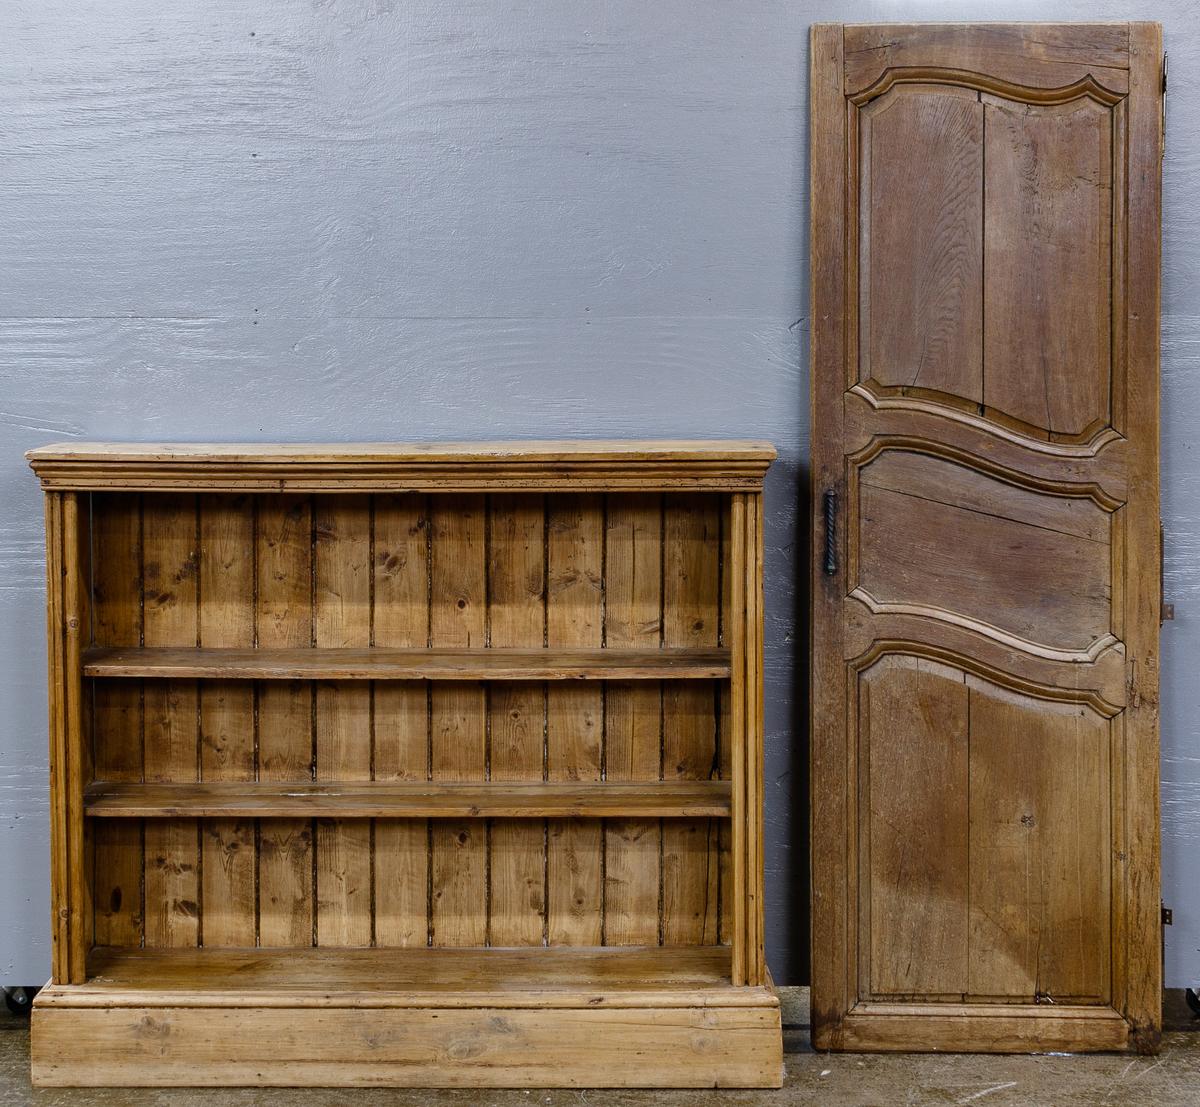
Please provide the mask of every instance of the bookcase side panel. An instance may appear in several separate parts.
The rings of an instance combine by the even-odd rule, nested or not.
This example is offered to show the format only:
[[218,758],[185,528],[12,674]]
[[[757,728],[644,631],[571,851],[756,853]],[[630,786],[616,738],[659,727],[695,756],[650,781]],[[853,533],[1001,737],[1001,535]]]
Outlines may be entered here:
[[51,840],[52,982],[77,984],[86,978],[86,954],[92,940],[91,841],[83,816],[82,791],[91,774],[90,712],[86,707],[80,655],[90,625],[87,583],[90,575],[86,497],[70,492],[46,494],[45,502],[49,707],[50,820]]

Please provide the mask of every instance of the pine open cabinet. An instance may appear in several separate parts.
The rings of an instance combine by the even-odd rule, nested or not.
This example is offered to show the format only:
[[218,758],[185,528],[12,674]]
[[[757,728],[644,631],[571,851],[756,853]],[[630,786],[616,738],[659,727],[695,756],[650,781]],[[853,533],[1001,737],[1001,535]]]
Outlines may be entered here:
[[782,1067],[779,1007],[763,958],[761,825],[762,480],[775,451],[765,443],[721,441],[332,446],[59,444],[29,453],[45,492],[48,571],[52,820],[53,978],[33,1005],[33,1082],[45,1085],[780,1086]]

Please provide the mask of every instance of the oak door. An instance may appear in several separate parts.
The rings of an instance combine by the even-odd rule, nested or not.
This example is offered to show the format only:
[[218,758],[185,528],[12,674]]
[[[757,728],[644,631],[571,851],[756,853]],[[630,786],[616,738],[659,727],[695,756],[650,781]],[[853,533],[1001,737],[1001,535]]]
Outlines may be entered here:
[[817,25],[812,33],[813,789],[813,1029],[819,1049],[1157,1049],[1160,1021],[1157,684],[1160,593],[1158,494],[1158,349],[1162,50],[1157,24]]

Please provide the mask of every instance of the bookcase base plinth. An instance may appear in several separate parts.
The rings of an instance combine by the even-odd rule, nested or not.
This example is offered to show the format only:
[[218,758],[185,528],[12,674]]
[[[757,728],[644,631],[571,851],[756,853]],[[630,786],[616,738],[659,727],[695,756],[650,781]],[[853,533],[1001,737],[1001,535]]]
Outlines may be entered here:
[[32,1078],[35,1086],[617,1087],[780,1087],[782,1080],[782,1043],[778,997],[767,987],[711,989],[672,997],[631,991],[559,993],[532,1006],[511,1006],[523,997],[506,995],[470,1006],[449,1006],[435,997],[374,995],[366,1006],[361,995],[286,994],[249,1001],[242,992],[207,993],[188,1002],[176,991],[149,991],[104,1004],[86,987],[51,985],[35,1001],[32,1031]]

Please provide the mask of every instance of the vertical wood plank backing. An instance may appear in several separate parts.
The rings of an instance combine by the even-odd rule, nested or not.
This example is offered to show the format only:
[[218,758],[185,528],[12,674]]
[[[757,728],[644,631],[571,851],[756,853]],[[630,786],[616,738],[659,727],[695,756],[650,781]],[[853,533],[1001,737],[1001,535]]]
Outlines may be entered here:
[[[140,646],[142,639],[141,501],[138,494],[114,493],[93,495],[92,559],[93,563],[93,636],[96,646]],[[140,821],[98,820],[95,829],[93,892],[95,913],[94,936],[98,945],[139,946],[143,941],[142,828]],[[92,731],[95,772],[100,779],[122,782],[143,780],[142,737],[142,690],[140,681],[92,681],[93,707]]]
[[[521,645],[642,647],[719,644],[721,621],[733,618],[729,566],[721,576],[724,499],[709,495],[562,495],[461,496],[355,496],[154,497],[153,548],[146,553],[155,622],[149,641],[217,646]],[[731,849],[712,820],[693,820],[667,849],[669,872],[664,886],[660,820],[556,820],[547,857],[543,829],[523,821],[440,823],[322,823],[317,845],[305,820],[271,820],[247,829],[219,819],[176,854],[173,877],[188,879],[187,849],[201,852],[198,906],[209,905],[195,936],[207,945],[341,945],[445,945],[630,944],[731,941],[736,924]],[[731,703],[713,684],[666,686],[666,712],[674,731],[664,749],[664,690],[642,684],[504,685],[335,684],[206,682],[162,684],[163,719],[181,719],[180,695],[192,694],[190,761],[176,779],[257,779],[469,779],[652,780],[668,778],[705,779],[733,772],[732,738],[719,750],[723,711],[732,726]],[[178,625],[179,586],[190,584],[192,623]],[[720,918],[722,849],[729,856],[727,923]],[[148,722],[161,751],[182,760],[160,741],[185,732]],[[111,645],[140,642],[139,630],[111,636]],[[104,768],[103,778],[121,780],[120,767]],[[125,588],[139,593],[136,566]]]
[[[430,641],[433,646],[481,648],[486,642],[486,595],[485,502],[479,494],[432,496],[430,511],[432,534]],[[431,941],[436,946],[484,945],[487,927],[487,829],[483,820],[435,820],[431,825]],[[486,767],[486,694],[483,684],[464,683],[434,684],[430,692],[430,730],[432,778],[436,780],[483,780]]]
[[[381,647],[418,648],[427,646],[429,623],[429,597],[428,520],[424,495],[376,495],[374,525],[374,645]],[[377,820],[375,827],[375,939],[378,946],[408,947],[428,944],[429,825],[427,820]],[[427,780],[429,768],[429,700],[425,684],[418,682],[382,682],[375,684],[375,780]]]
[[921,659],[887,656],[863,676],[860,694],[860,851],[861,911],[860,929],[861,987],[873,996],[962,995],[966,976],[968,863],[967,812],[970,716],[967,689],[962,672]]
[[[654,494],[608,496],[605,541],[605,644],[611,648],[658,648],[662,639],[662,496]],[[611,819],[605,825],[605,874],[604,941],[610,945],[657,945],[660,931],[659,895],[660,889],[661,820]],[[656,781],[660,776],[662,729],[662,686],[614,682],[608,685],[605,715],[605,776],[608,781]]]
[[969,993],[985,998],[1001,997],[1032,1003],[1048,996],[1055,1001],[1100,1002],[1109,1000],[1110,930],[1109,721],[1088,708],[1071,704],[1049,704],[1016,697],[970,679],[970,940]]
[[[549,646],[600,647],[603,641],[603,564],[604,510],[602,497],[590,494],[564,494],[551,497],[547,515],[547,612],[546,639]],[[603,938],[603,844],[600,820],[591,819],[551,820],[547,836],[548,910],[548,939],[551,944],[600,945]],[[571,686],[552,686],[547,693],[547,773],[550,780],[600,780],[603,755],[604,690],[591,681]]]
[[[719,504],[713,496],[670,494],[664,500],[663,645],[669,647],[702,647],[717,645],[719,597]],[[663,824],[663,940],[665,944],[708,944],[716,942],[718,857],[711,819],[671,820]],[[717,774],[716,746],[717,730],[714,689],[710,682],[665,682],[664,686],[662,774],[666,780],[707,780]]]
[[[315,498],[315,543],[314,633],[316,646],[337,648],[368,647],[371,642],[370,500],[363,496],[326,495]],[[370,946],[372,938],[371,826],[360,820],[321,819],[317,827],[317,943],[324,946]],[[369,780],[371,776],[371,687],[361,682],[321,681],[316,686],[316,776],[318,780]]]
[[[198,619],[197,497],[191,494],[158,493],[145,496],[143,525],[144,643],[147,647],[193,646],[197,643]],[[148,819],[145,829],[145,941],[148,946],[175,947],[196,946],[200,941],[199,827],[195,819]],[[196,681],[154,681],[145,682],[144,767],[146,781],[181,782],[196,781],[198,773],[198,698]]]
[[[302,648],[312,645],[313,527],[311,499],[305,495],[272,495],[257,496],[255,542],[257,637],[260,648]],[[265,947],[307,946],[313,944],[314,912],[313,822],[299,819],[262,819],[259,830],[259,869],[258,888],[259,944]],[[314,690],[310,681],[265,681],[258,687],[258,779],[265,781],[307,781],[313,779],[314,731]]]
[[[488,576],[490,645],[498,648],[542,646],[545,632],[545,498],[539,495],[495,495],[489,500]],[[546,926],[545,882],[546,870],[545,823],[528,820],[493,820],[490,830],[489,943],[498,946],[541,946]],[[541,683],[495,682],[489,692],[489,778],[498,781],[541,781],[544,774],[546,695]]]
[[[200,645],[217,648],[250,647],[255,645],[254,517],[251,497],[206,495],[200,497]],[[256,944],[256,840],[254,819],[201,821],[203,933],[206,946],[252,946]],[[206,780],[253,780],[255,776],[255,688],[243,681],[206,681],[199,684],[200,708],[201,776]]]

